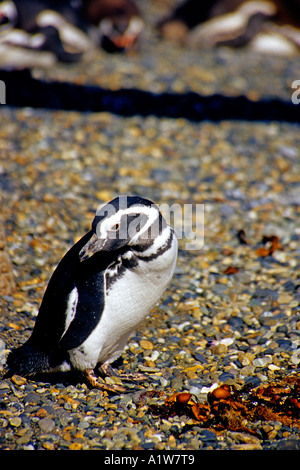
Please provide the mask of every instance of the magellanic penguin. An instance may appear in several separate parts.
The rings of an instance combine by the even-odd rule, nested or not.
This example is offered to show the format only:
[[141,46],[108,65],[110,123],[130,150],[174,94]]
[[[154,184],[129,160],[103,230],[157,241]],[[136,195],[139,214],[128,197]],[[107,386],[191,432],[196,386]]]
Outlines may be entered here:
[[18,69],[29,68],[40,65],[44,67],[53,66],[56,61],[70,63],[79,61],[84,53],[92,48],[92,43],[86,31],[86,24],[82,17],[82,8],[80,0],[16,0],[0,2],[0,65],[6,68],[14,68]]
[[89,33],[96,45],[100,45],[105,51],[110,53],[128,51],[134,49],[138,43],[144,27],[144,22],[137,4],[134,0],[82,0],[84,16],[89,26]]
[[109,386],[99,381],[94,372],[109,375],[111,364],[120,356],[130,335],[147,316],[157,303],[173,276],[177,257],[177,241],[174,231],[166,222],[162,216],[157,205],[148,200],[138,196],[120,196],[98,208],[90,231],[81,238],[63,257],[50,279],[42,301],[31,337],[20,347],[9,353],[7,360],[7,377],[16,374],[24,376],[45,372],[74,370],[81,371],[87,381],[95,387],[113,392],[123,391],[124,387],[116,385]]
[[300,45],[300,0],[203,0],[199,6],[199,0],[185,0],[175,7],[172,12],[158,23],[158,29],[163,37],[176,41],[188,47],[201,47],[201,49],[207,49],[219,46],[232,47],[244,47],[253,52],[263,54],[283,56],[292,56],[299,55]]

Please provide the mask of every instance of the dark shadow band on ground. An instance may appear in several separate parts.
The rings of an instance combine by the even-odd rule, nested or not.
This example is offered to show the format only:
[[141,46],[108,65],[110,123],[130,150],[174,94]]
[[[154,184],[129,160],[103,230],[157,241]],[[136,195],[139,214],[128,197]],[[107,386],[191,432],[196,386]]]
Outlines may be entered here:
[[262,121],[266,122],[275,121],[294,123],[300,123],[300,104],[296,105],[289,101],[285,101],[278,98],[271,98],[253,101],[245,96],[230,97],[219,94],[204,96],[191,92],[181,94],[175,93],[165,93],[157,94],[147,91],[131,89],[110,90],[88,84],[80,85],[73,83],[41,80],[33,78],[30,71],[0,71],[0,79],[5,83],[6,93],[6,106],[13,107],[25,107],[84,112],[107,112],[121,116],[128,117],[137,115],[145,117],[150,116],[174,118],[183,118],[197,122],[205,120],[216,122],[226,120]]

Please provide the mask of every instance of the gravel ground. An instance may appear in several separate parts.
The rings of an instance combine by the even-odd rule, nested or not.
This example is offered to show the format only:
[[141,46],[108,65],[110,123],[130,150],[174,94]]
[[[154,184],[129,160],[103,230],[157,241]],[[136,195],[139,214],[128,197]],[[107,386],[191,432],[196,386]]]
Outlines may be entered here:
[[[29,380],[17,376],[0,382],[0,449],[100,449],[105,450],[300,449],[298,366],[300,362],[300,230],[299,226],[300,206],[300,137],[298,124],[271,121],[267,122],[226,121],[218,123],[142,116],[123,117],[107,113],[88,113],[1,107],[0,149],[1,218],[5,232],[0,241],[1,269],[0,364],[3,369],[7,350],[24,342],[30,334],[47,281],[63,254],[89,227],[98,204],[120,193],[138,193],[160,204],[204,205],[204,246],[198,250],[187,250],[187,239],[180,239],[178,264],[174,278],[157,307],[130,339],[118,366],[122,372],[143,371],[150,379],[134,386],[128,383],[128,393],[112,396],[89,388],[74,376],[45,377]],[[127,57],[93,53],[84,63],[67,67],[62,65],[50,72],[35,70],[35,77],[96,84],[106,88],[132,87],[158,92],[164,91],[235,94],[240,92],[254,100],[271,95],[289,101],[292,81],[300,78],[300,60],[264,58],[226,50],[202,54],[170,46],[167,55],[161,41],[146,35],[139,51]],[[208,407],[214,419],[204,421],[196,412],[202,404]],[[200,238],[203,230],[195,224],[194,230]],[[213,390],[220,386],[225,395],[220,396]],[[265,413],[257,414],[258,404]]]

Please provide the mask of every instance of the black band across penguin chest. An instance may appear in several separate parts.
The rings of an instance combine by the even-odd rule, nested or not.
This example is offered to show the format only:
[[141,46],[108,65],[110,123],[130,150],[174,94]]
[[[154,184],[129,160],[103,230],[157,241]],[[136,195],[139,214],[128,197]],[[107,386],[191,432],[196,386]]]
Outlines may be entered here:
[[138,264],[138,260],[136,256],[129,250],[124,253],[125,254],[120,254],[116,260],[108,266],[106,270],[105,277],[105,287],[106,291],[110,290],[113,284],[121,278],[126,275],[126,271],[134,269]]

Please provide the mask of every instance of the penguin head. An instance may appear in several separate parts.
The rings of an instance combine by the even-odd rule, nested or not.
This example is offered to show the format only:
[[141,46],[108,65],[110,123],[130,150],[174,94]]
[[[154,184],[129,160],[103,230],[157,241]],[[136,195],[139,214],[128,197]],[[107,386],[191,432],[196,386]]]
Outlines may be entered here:
[[18,14],[17,9],[15,5],[12,1],[4,1],[0,3],[0,30],[3,31],[6,29],[15,27],[16,24],[18,19]]
[[113,53],[128,50],[135,46],[142,32],[144,26],[144,22],[141,16],[140,10],[137,4],[134,0],[85,0],[83,3],[83,12],[88,24],[91,25],[91,31],[97,45],[101,45],[106,52]]
[[126,248],[140,251],[144,251],[159,236],[166,225],[165,221],[161,215],[157,206],[149,200],[138,196],[119,196],[108,203],[99,206],[92,224],[92,235],[89,241],[84,245],[79,254],[80,261],[84,261],[97,253],[104,252],[113,252]]

